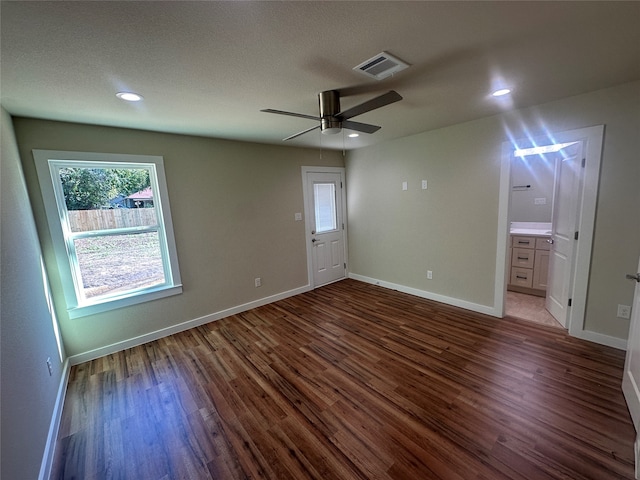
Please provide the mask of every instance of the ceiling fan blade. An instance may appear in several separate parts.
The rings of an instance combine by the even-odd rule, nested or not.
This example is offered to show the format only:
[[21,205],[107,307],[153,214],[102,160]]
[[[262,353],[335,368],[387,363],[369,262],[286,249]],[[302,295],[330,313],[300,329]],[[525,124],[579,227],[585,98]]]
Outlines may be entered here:
[[370,134],[375,132],[381,128],[380,126],[351,121],[349,120],[343,120],[341,123],[343,128],[362,132]]
[[348,119],[356,116],[401,100],[403,97],[393,90],[384,94],[362,103],[343,112],[339,113],[336,117],[342,119]]
[[283,141],[286,141],[295,138],[313,130],[320,128],[320,124],[315,126],[297,133],[283,139]]
[[278,114],[283,115],[292,116],[296,117],[309,119],[313,120],[320,121],[320,117],[302,114],[301,114],[290,112],[271,109],[262,109],[261,112]]

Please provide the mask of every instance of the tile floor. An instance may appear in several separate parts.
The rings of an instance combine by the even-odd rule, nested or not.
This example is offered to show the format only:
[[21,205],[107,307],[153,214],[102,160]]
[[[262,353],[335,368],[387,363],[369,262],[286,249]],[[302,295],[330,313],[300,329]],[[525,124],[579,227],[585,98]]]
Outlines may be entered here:
[[545,299],[546,298],[509,291],[507,291],[506,310],[506,315],[535,322],[554,327],[563,328],[551,315],[545,308]]

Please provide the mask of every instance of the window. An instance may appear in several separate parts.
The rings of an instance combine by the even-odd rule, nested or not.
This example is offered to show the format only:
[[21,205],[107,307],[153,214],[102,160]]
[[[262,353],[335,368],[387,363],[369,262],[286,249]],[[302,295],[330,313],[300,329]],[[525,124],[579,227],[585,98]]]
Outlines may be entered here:
[[314,183],[314,201],[315,209],[316,233],[324,233],[337,230],[337,221],[335,199],[335,183]]
[[180,279],[162,157],[35,150],[33,152],[59,270],[70,317],[74,318],[181,293]]

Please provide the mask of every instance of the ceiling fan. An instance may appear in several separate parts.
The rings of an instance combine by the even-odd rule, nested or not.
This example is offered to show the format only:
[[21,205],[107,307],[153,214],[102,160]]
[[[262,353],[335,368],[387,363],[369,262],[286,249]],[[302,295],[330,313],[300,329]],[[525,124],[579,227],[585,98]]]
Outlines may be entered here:
[[403,97],[393,90],[344,111],[340,111],[340,96],[338,91],[334,90],[328,90],[318,94],[319,106],[319,116],[314,116],[271,109],[260,110],[264,112],[310,119],[320,122],[318,125],[294,134],[282,140],[285,141],[292,139],[311,131],[320,128],[323,134],[334,134],[340,132],[342,128],[353,130],[370,134],[375,132],[381,128],[380,126],[351,121],[350,119],[354,117],[398,101]]

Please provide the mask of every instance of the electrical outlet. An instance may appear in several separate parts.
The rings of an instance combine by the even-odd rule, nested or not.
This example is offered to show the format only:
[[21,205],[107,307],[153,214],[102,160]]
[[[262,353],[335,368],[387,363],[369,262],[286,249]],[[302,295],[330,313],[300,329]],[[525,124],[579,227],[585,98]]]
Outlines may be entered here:
[[256,278],[255,279],[255,287],[260,287],[261,285],[261,279],[262,278],[258,277]]
[[428,270],[427,273],[427,279],[433,279],[433,272],[430,270]]
[[424,190],[426,190],[428,188],[428,184],[427,180],[422,180],[421,184],[421,188]]
[[630,306],[618,304],[617,309],[617,317],[619,318],[630,319],[631,308]]
[[48,369],[49,375],[52,376],[52,364],[51,359],[52,358],[48,357],[46,362]]

